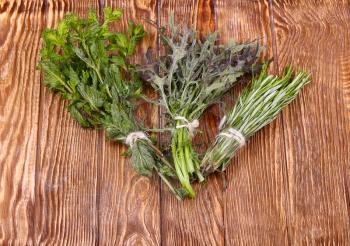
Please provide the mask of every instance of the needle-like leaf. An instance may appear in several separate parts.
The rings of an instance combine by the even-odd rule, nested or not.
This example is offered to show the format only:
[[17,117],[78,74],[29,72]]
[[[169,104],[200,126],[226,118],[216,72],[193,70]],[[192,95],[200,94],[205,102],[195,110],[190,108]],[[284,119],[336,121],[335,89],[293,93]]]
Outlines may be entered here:
[[267,65],[264,65],[261,72],[260,76],[253,78],[251,84],[244,90],[234,106],[223,119],[221,123],[221,129],[215,140],[214,144],[209,148],[201,164],[201,169],[205,176],[215,171],[221,171],[225,169],[230,162],[229,162],[239,149],[245,142],[249,138],[262,128],[275,119],[282,109],[290,103],[298,94],[305,85],[310,82],[310,75],[304,72],[299,72],[295,76],[291,67],[287,67],[281,78],[267,74]]

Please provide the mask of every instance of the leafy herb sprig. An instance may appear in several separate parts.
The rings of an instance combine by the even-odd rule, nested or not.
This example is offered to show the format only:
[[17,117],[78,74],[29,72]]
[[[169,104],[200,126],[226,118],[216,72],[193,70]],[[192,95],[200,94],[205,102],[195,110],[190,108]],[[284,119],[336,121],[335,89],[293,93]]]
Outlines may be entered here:
[[141,83],[133,65],[128,62],[128,57],[133,54],[137,43],[145,34],[142,26],[129,23],[126,33],[109,31],[109,24],[119,19],[123,13],[119,10],[113,10],[109,8],[104,8],[104,22],[100,24],[95,12],[90,11],[86,19],[78,17],[72,14],[67,14],[56,29],[46,29],[43,34],[43,47],[41,51],[41,59],[39,66],[44,75],[44,84],[52,90],[59,93],[63,98],[69,101],[68,109],[72,117],[83,127],[90,127],[103,128],[110,139],[129,145],[131,152],[131,161],[134,168],[140,175],[151,176],[155,170],[173,192],[180,198],[178,193],[170,182],[170,177],[176,176],[172,166],[147,136],[147,132],[154,131],[144,127],[135,117],[135,102],[141,98],[146,98],[142,93]]
[[249,87],[244,90],[242,94],[237,100],[235,105],[226,116],[222,119],[220,132],[217,136],[214,143],[207,151],[201,163],[201,170],[205,176],[216,171],[223,171],[228,165],[230,160],[245,143],[245,141],[253,135],[259,130],[275,119],[281,110],[291,102],[298,94],[304,86],[310,82],[310,75],[305,72],[300,72],[294,76],[292,67],[287,67],[281,78],[267,74],[267,66],[266,63],[263,67],[259,77],[253,78]]
[[140,68],[139,70],[143,79],[151,83],[160,96],[160,105],[164,107],[170,120],[169,123],[173,129],[171,146],[173,159],[177,175],[181,183],[185,193],[190,197],[194,197],[195,193],[190,183],[193,178],[202,181],[203,177],[200,171],[200,162],[195,152],[192,147],[191,141],[195,128],[198,127],[198,119],[207,108],[213,104],[234,85],[239,77],[252,70],[252,65],[256,62],[261,50],[257,42],[242,44],[238,44],[233,42],[226,46],[215,44],[218,40],[218,32],[210,33],[203,42],[199,41],[195,30],[189,30],[186,26],[181,32],[179,27],[175,25],[173,17],[171,17],[168,25],[163,28],[159,29],[161,38],[165,49],[166,55],[160,58],[155,62]]

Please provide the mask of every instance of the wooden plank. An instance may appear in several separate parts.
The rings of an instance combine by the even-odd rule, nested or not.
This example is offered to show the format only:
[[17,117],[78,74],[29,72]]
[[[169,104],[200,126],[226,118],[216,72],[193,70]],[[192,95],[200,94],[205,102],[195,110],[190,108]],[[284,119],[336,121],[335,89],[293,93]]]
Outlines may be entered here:
[[[210,178],[207,184],[194,186],[197,191],[197,197],[192,200],[187,200],[181,203],[167,190],[162,191],[162,241],[164,245],[224,245],[223,212],[222,196],[223,184],[222,176],[215,176]],[[184,24],[197,29],[202,37],[210,30],[215,30],[215,7],[213,1],[202,0],[198,1],[184,0],[178,1],[162,0],[160,8],[160,23],[166,23],[171,12],[175,13],[175,22]],[[216,133],[219,113],[218,107],[214,107],[206,114],[202,118],[200,122],[200,131],[204,133],[198,135],[194,140],[194,145],[201,144],[200,150],[205,150],[211,139],[213,139]]]
[[[248,144],[241,150],[233,160],[226,173],[227,187],[224,193],[225,213],[226,245],[284,245],[288,244],[286,208],[287,201],[285,169],[285,157],[282,124],[280,117],[277,121],[265,128],[249,140]],[[266,47],[264,59],[272,58],[272,35],[270,29],[270,19],[268,6],[266,1],[253,1],[235,0],[231,1],[217,0],[218,26],[222,31],[221,36],[223,42],[227,42],[232,38],[240,42],[245,42],[257,39]],[[239,86],[233,90],[234,95],[244,87]]]
[[[36,200],[35,207],[35,245],[65,244],[72,245],[94,245],[98,243],[98,215],[97,211],[98,203],[98,165],[100,161],[101,146],[99,146],[99,136],[97,130],[83,130],[69,115],[65,107],[67,104],[60,99],[58,95],[54,95],[42,85],[39,124],[39,139],[35,196]],[[48,27],[55,27],[65,12],[72,12],[81,16],[85,16],[90,8],[98,9],[99,1],[67,1],[51,0],[46,3],[45,13]]]
[[0,134],[0,245],[31,245],[33,241],[33,212],[35,201],[34,189],[35,185],[35,163],[36,159],[39,106],[40,74],[35,68],[38,58],[37,51],[39,47],[40,34],[43,27],[42,9],[43,5],[41,1],[0,1],[0,8]]
[[[103,245],[160,245],[160,192],[159,179],[155,177],[151,179],[140,176],[133,170],[129,158],[121,157],[122,153],[128,149],[125,146],[114,144],[105,139],[103,142],[103,149],[102,154],[104,158],[100,165],[99,186],[99,223],[100,227],[99,232],[99,242]],[[121,8],[124,12],[123,17],[119,25],[114,26],[114,30],[126,30],[128,21],[132,20],[136,23],[141,23],[143,18],[147,19],[156,20],[156,12],[157,8],[156,1],[144,1],[114,0],[112,1],[105,1],[105,6],[110,6],[113,8]],[[147,38],[143,40],[133,61],[139,63],[143,63],[143,56],[149,46],[157,49],[156,38],[156,30],[150,26],[146,27],[148,34]],[[144,120],[147,125],[158,126],[158,108],[143,103],[138,109],[140,118]]]
[[288,170],[288,183],[290,196],[291,218],[291,240],[293,244],[299,245],[303,244],[342,245],[349,244],[349,189],[350,160],[349,123],[344,102],[343,83],[349,83],[341,68],[345,66],[344,57],[348,57],[349,43],[349,11],[350,7],[348,1],[284,1],[280,0],[274,2],[273,6],[276,28],[278,58],[281,72],[284,65],[290,63],[296,67],[312,72],[313,81],[303,92],[301,96],[285,112],[285,130]]
[[[344,51],[344,53],[342,57],[340,59],[340,63],[341,75],[340,73],[342,84],[342,92],[344,99],[344,104],[347,110],[347,116],[349,123],[350,121],[350,53],[347,49],[347,51]],[[349,125],[348,130],[350,129],[350,123],[347,125]]]

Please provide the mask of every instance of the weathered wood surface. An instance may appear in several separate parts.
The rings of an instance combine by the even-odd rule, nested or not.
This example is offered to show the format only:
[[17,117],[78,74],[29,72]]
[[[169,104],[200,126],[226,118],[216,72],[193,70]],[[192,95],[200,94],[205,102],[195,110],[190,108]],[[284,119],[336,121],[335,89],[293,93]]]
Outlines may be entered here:
[[313,82],[309,85],[296,102],[286,109],[284,113],[284,127],[287,165],[288,189],[289,199],[288,224],[290,239],[294,244],[338,244],[345,245],[350,243],[349,206],[349,179],[350,161],[349,120],[347,116],[345,101],[346,97],[342,89],[344,84],[350,83],[341,66],[347,63],[346,58],[349,48],[349,28],[350,6],[348,1],[306,1],[278,1],[273,4],[273,12],[275,21],[277,57],[280,71],[288,63],[311,72],[313,77]]
[[[286,215],[286,200],[284,167],[286,166],[282,125],[280,117],[270,125],[266,127],[250,140],[234,159],[227,171],[227,188],[223,196],[225,200],[225,237],[227,245],[258,245],[262,242],[267,245],[286,245],[288,241]],[[271,21],[268,3],[263,1],[232,1],[218,0],[217,4],[218,18],[218,26],[222,31],[222,40],[227,43],[232,36],[239,41],[252,41],[256,39],[267,48],[263,58],[268,59],[273,56],[272,45],[273,36],[271,32]],[[237,89],[235,89],[234,94],[237,94]],[[271,64],[272,69],[275,64]]]
[[0,245],[14,244],[23,245],[33,243],[34,235],[35,186],[35,174],[37,153],[39,105],[40,97],[40,73],[34,69],[39,58],[38,53],[41,32],[44,25],[43,4],[39,1],[32,1],[28,3],[18,1],[0,3],[0,132]]
[[[348,245],[350,241],[349,211],[350,161],[350,68],[349,1],[324,0],[320,1],[310,0],[257,0],[253,1],[235,0],[91,0],[87,1],[35,0],[0,0],[0,245],[216,245]],[[64,103],[40,84],[40,74],[35,68],[39,55],[41,31],[46,27],[54,27],[68,10],[84,17],[89,7],[102,11],[103,5],[124,8],[124,16],[118,28],[124,28],[128,19],[140,22],[142,17],[165,23],[171,11],[175,11],[175,19],[198,29],[201,35],[217,28],[221,29],[221,42],[227,42],[231,36],[240,42],[259,38],[266,47],[265,58],[275,57],[270,72],[281,72],[287,63],[312,72],[313,81],[302,94],[274,123],[258,133],[234,159],[226,175],[213,177],[202,187],[197,187],[198,199],[179,202],[155,178],[150,180],[136,175],[125,158],[119,156],[126,148],[106,141],[102,132],[81,129],[66,112]],[[218,107],[214,108],[202,118],[202,136],[195,140],[206,145],[215,134],[219,113]],[[149,36],[140,48],[136,60],[142,63],[142,53],[150,46],[157,48],[156,31],[148,26]],[[158,109],[144,106],[141,111],[147,111],[147,122],[157,123]],[[227,98],[227,104],[232,103],[232,98]]]
[[[39,127],[37,144],[38,148],[37,153],[35,177],[34,226],[34,245],[50,245],[55,243],[64,244],[92,244],[98,240],[98,219],[97,215],[98,201],[98,183],[97,176],[100,159],[99,135],[97,131],[82,129],[69,115],[65,107],[66,105],[58,95],[54,95],[43,86],[41,86],[41,93],[39,113]],[[86,16],[90,7],[98,8],[98,2],[93,0],[85,1],[78,4],[74,1],[54,1],[44,2],[43,11],[45,18],[45,27],[55,27],[60,19],[62,19],[65,12],[69,11],[81,16]],[[30,83],[39,84],[39,79]]]

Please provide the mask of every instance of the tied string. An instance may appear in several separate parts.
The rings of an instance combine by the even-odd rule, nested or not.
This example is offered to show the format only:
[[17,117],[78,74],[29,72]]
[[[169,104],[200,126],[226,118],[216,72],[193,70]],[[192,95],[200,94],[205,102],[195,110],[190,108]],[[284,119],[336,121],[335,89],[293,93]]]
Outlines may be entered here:
[[221,130],[226,122],[226,117],[227,119],[226,115],[224,115],[221,120],[218,127],[219,129],[220,130]]
[[190,136],[193,136],[195,131],[195,129],[199,127],[199,121],[196,119],[191,122],[186,119],[185,117],[181,116],[177,116],[173,119],[178,120],[180,120],[184,122],[185,122],[185,124],[176,126],[176,129],[185,128],[187,128],[189,132]]
[[147,141],[151,141],[145,133],[141,131],[136,131],[138,132],[131,132],[126,138],[125,143],[131,147],[135,144],[137,140],[142,139]]
[[228,130],[219,134],[219,136],[224,136],[228,138],[230,138],[237,141],[239,144],[240,149],[242,147],[246,144],[246,140],[242,133],[239,131],[233,128],[229,128]]

